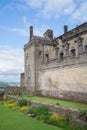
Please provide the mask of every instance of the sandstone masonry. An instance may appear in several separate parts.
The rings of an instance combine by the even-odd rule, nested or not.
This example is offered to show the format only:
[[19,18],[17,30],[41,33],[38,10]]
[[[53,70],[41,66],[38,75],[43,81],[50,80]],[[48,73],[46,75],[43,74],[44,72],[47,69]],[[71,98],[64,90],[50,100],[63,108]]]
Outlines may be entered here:
[[53,38],[53,31],[49,28],[43,35],[43,37],[41,37],[33,35],[33,26],[30,27],[30,41],[26,44],[24,46],[24,54],[25,64],[24,69],[25,67],[25,72],[21,74],[21,87],[25,87],[30,94],[42,95],[48,97],[58,98],[63,99],[76,101],[81,102],[86,102],[87,104],[87,22],[84,23],[69,31],[68,32],[68,28],[65,24],[64,29],[64,34],[63,34],[56,38]]

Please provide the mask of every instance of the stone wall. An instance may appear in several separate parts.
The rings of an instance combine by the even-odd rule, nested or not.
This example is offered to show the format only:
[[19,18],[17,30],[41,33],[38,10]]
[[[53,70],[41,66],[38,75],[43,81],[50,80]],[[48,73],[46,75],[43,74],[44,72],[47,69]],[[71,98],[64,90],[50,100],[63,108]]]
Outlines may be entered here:
[[27,44],[24,49],[25,53],[24,51],[25,59],[25,85],[28,91],[29,89],[33,94],[35,90],[35,48],[33,43],[33,46],[31,42],[31,45]]
[[41,90],[37,91],[37,95],[40,96],[47,97],[51,98],[64,100],[77,102],[82,103],[87,103],[87,93],[86,92],[82,93],[83,92],[79,93],[81,92],[66,91],[57,91],[43,90],[39,91]]
[[24,87],[15,87],[11,86],[13,87],[9,86],[4,89],[4,94],[8,95],[6,94],[11,93],[16,93],[14,92],[18,93],[22,94],[22,93],[26,92],[26,88]]
[[78,66],[69,66],[62,68],[63,67],[55,68],[46,69],[44,70],[39,72],[38,78],[38,82],[39,86],[38,90],[37,90],[39,94],[41,94],[45,96],[57,98],[69,100],[81,102],[86,102],[87,104],[87,66],[82,65],[80,66],[76,65]]
[[[58,37],[49,39],[48,35],[53,37],[53,33],[52,31],[50,32],[52,35],[49,35],[48,30],[44,37],[41,37],[33,35],[33,27],[32,30],[32,38],[30,38],[30,42],[29,42],[24,46],[24,50],[25,66],[25,86],[30,93],[31,94],[37,94],[50,97],[63,99],[76,101],[81,102],[87,102],[87,95],[86,97],[87,91],[87,22],[83,24],[67,32],[66,32]],[[23,74],[21,80],[24,81],[24,79]],[[23,83],[21,82],[23,87],[24,82]]]

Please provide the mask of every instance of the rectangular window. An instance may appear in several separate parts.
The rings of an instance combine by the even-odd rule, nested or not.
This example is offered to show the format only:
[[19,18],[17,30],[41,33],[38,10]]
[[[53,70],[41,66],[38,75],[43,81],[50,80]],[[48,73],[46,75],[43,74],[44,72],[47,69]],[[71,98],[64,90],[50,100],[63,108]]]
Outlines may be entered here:
[[49,60],[49,55],[47,54],[45,54],[45,62],[47,63]]
[[85,50],[87,53],[87,45],[85,45]]
[[63,53],[60,53],[60,59],[63,60]]
[[75,56],[74,57],[76,56],[76,51],[77,50],[73,49],[71,51],[71,56]]
[[39,57],[42,57],[43,56],[42,51],[39,51]]

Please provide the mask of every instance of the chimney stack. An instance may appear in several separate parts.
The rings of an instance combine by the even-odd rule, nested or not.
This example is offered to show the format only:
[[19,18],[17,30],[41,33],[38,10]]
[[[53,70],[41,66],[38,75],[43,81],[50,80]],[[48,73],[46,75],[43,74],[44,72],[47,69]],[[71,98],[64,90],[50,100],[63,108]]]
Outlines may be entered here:
[[30,41],[31,41],[33,34],[33,26],[30,26]]
[[64,34],[68,32],[68,26],[66,25],[64,25]]
[[53,40],[53,31],[50,29],[49,29],[43,34],[45,38],[50,38],[48,39]]

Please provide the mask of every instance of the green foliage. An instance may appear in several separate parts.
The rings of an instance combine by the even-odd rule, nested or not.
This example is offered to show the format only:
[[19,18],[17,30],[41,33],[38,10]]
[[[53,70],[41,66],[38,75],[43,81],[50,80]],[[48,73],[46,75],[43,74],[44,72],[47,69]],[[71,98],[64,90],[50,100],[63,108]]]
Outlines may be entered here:
[[[33,96],[26,93],[24,93],[24,94],[20,96],[23,98],[24,98],[37,101],[42,102],[48,103],[48,104],[59,105],[65,107],[78,109],[85,108],[87,108],[87,104],[79,103],[67,101],[54,99],[46,98],[37,96]],[[57,103],[58,103],[59,104],[57,104]]]
[[48,108],[45,106],[40,106],[36,108],[32,107],[30,110],[31,115],[32,114],[39,115],[44,115],[48,114]]
[[25,97],[30,98],[34,96],[27,94],[29,93],[24,93],[23,92],[22,97],[24,97],[27,98]]
[[18,94],[17,90],[16,92],[12,92],[8,93],[10,95],[17,96]]
[[22,106],[21,108],[20,106],[20,111],[23,112],[29,108],[26,106]]
[[57,101],[56,105],[60,105]]
[[20,99],[18,102],[18,104],[20,107],[28,105],[27,104],[27,100],[25,99]]
[[87,114],[87,109],[82,110],[83,113],[86,114]]
[[7,106],[10,108],[16,107],[17,105],[17,103],[15,102],[11,103],[10,102]]
[[7,103],[14,103],[16,101],[14,100],[8,100]]
[[40,115],[36,116],[36,119],[42,121],[46,123],[49,123],[49,119],[52,114],[48,113],[47,115]]
[[49,122],[54,125],[58,125],[59,123],[60,122],[65,120],[65,117],[62,116],[58,114],[54,114],[49,118]]

